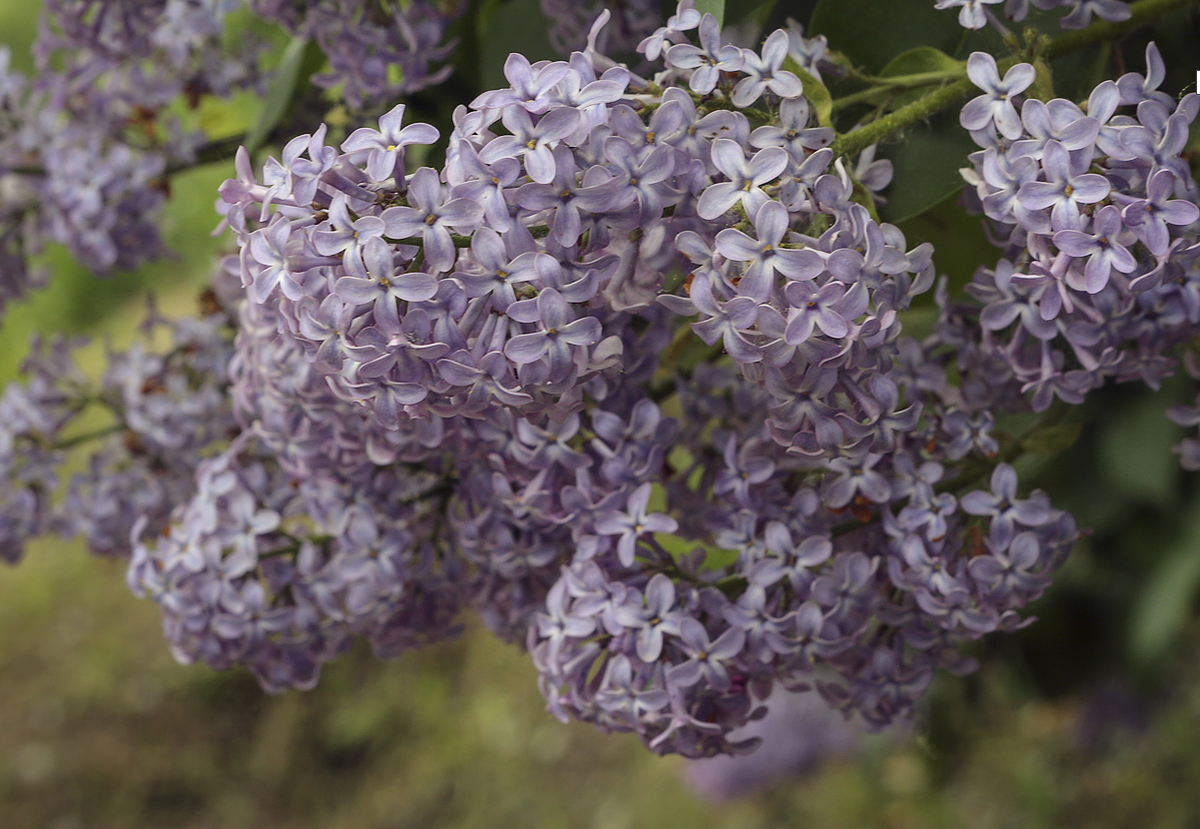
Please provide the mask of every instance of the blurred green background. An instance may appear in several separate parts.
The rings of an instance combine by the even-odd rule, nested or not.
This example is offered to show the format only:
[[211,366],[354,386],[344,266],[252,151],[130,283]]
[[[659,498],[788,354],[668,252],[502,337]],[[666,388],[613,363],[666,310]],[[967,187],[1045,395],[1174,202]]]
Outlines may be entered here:
[[[157,607],[128,595],[121,563],[90,558],[80,546],[51,540],[35,544],[20,567],[0,569],[0,829],[320,827],[555,827],[615,829],[680,825],[694,829],[841,828],[1200,827],[1200,627],[1195,612],[1195,585],[1200,576],[1200,490],[1167,450],[1180,436],[1160,413],[1191,394],[1186,384],[1174,384],[1160,397],[1120,390],[1102,395],[1080,415],[1077,443],[1052,464],[1025,470],[1093,530],[1034,613],[1043,619],[1019,635],[983,642],[976,651],[983,668],[968,679],[938,678],[921,723],[903,737],[866,740],[854,756],[831,760],[805,775],[782,777],[743,797],[716,801],[688,784],[686,760],[652,757],[629,735],[606,736],[583,724],[562,725],[545,713],[529,660],[472,624],[458,641],[381,664],[359,649],[328,668],[316,691],[268,696],[245,674],[176,665],[162,641]],[[130,341],[148,288],[170,314],[188,314],[220,242],[209,238],[216,185],[232,171],[219,163],[177,178],[164,227],[177,258],[100,282],[86,275],[59,249],[45,255],[55,274],[51,287],[10,310],[0,325],[0,380],[13,378],[31,329],[94,334],[98,339],[85,360],[98,370],[105,336],[120,344]],[[978,260],[987,243],[950,201],[904,227],[913,243],[929,238],[945,250],[944,271]],[[25,69],[37,6],[0,1],[0,37]]]

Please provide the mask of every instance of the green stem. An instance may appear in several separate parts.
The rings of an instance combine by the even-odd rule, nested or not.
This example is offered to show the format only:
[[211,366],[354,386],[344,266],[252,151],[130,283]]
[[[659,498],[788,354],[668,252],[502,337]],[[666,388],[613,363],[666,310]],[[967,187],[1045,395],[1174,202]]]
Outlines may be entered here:
[[957,71],[938,71],[940,72],[919,73],[891,78],[881,78],[877,80],[876,86],[843,96],[832,102],[832,109],[836,111],[863,102],[867,102],[882,95],[892,94],[899,89],[908,89],[943,82],[961,77],[961,73]]
[[883,87],[893,87],[910,88],[947,80],[960,78],[964,70],[956,69],[952,70],[944,70],[876,78],[875,85]]
[[848,157],[854,156],[873,144],[877,144],[911,126],[927,119],[966,98],[977,87],[968,79],[964,78],[930,93],[915,101],[877,120],[836,138],[831,147],[835,156]]
[[270,550],[257,552],[257,557],[259,560],[277,557],[297,554],[301,547],[301,543],[297,542]]
[[736,107],[729,98],[722,99],[705,96],[697,96],[693,94],[693,98],[699,98],[701,102],[697,104],[698,117],[717,110],[725,110],[741,112],[753,122],[766,124],[772,122],[772,117],[769,112],[749,107]]
[[60,450],[65,450],[81,444],[122,432],[126,427],[122,424],[115,424],[94,431],[80,434],[54,443],[53,448]]
[[834,100],[831,105],[832,111],[836,112],[859,103],[869,102],[873,99],[885,94],[888,94],[888,90],[876,88],[872,88],[849,94]]
[[[977,88],[968,78],[964,77],[949,85],[941,88],[871,123],[838,137],[831,146],[836,156],[854,156],[867,147],[880,142],[964,100]],[[1045,57],[1055,58],[1079,49],[1112,39],[1168,12],[1181,8],[1200,5],[1200,0],[1140,0],[1131,6],[1131,18],[1120,22],[1098,21],[1081,30],[1070,32],[1050,41],[1045,48]],[[997,63],[1001,76],[1013,65],[1022,61],[1024,55],[1014,55]]]
[[[170,177],[211,163],[222,162],[227,163],[232,160],[238,148],[245,143],[249,133],[242,133],[226,138],[215,140],[203,145],[196,151],[194,159],[189,161],[178,161],[166,167],[163,173],[163,177]],[[21,175],[40,176],[46,175],[45,168],[33,166],[19,166],[7,168],[1,172]],[[273,134],[272,138],[283,138],[282,133]]]

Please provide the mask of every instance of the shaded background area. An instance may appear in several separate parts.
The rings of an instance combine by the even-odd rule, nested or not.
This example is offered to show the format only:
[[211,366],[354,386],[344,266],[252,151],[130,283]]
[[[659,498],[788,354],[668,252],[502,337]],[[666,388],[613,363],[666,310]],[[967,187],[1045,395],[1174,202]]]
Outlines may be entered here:
[[1189,827],[1200,819],[1200,749],[1200,631],[1193,625],[1162,669],[1166,682],[1150,697],[1118,678],[1053,698],[1043,697],[1019,660],[992,660],[969,681],[943,680],[932,697],[930,723],[896,742],[867,742],[856,758],[831,760],[808,777],[780,779],[751,795],[716,804],[698,796],[685,782],[686,761],[651,756],[629,735],[607,736],[579,723],[564,726],[545,714],[528,660],[480,630],[470,630],[461,640],[383,664],[358,650],[330,666],[317,690],[266,696],[246,674],[175,665],[162,644],[156,608],[125,593],[119,566],[74,549],[43,546],[0,580],[0,809],[4,826],[57,829],[116,827],[440,827],[594,827],[604,829],[681,825],[727,829],[779,827]]
[[[33,546],[20,567],[0,569],[0,826],[21,829],[320,827],[365,829],[527,826],[614,829],[683,825],[699,829],[977,827],[1192,827],[1200,825],[1200,639],[1195,597],[1200,571],[1200,486],[1181,472],[1168,448],[1181,437],[1161,412],[1195,393],[1182,381],[1156,396],[1117,388],[1099,396],[1076,418],[1075,443],[1051,463],[1022,470],[1093,531],[1033,612],[1041,621],[1017,635],[988,640],[975,649],[983,668],[967,679],[938,678],[923,718],[909,733],[857,739],[851,753],[814,764],[815,754],[787,748],[828,745],[829,720],[779,726],[782,750],[737,777],[761,785],[741,796],[713,799],[733,778],[714,771],[696,772],[682,759],[653,757],[628,735],[607,736],[583,724],[562,725],[545,713],[529,660],[471,623],[460,640],[382,664],[360,649],[328,667],[317,690],[267,696],[247,674],[176,665],[161,638],[157,608],[128,594],[121,563],[90,558],[80,546],[47,540]],[[215,165],[177,179],[165,233],[178,258],[101,282],[88,277],[59,250],[46,255],[56,275],[50,288],[12,309],[0,327],[0,381],[12,378],[31,329],[91,333],[127,343],[142,312],[141,293],[152,287],[168,315],[188,314],[219,242],[209,239],[215,188],[230,170]],[[994,259],[976,221],[962,215],[952,195],[923,217],[902,224],[911,242],[934,241],[940,270],[965,283],[972,263]],[[36,4],[0,3],[0,32],[21,65],[34,28]],[[90,352],[98,369],[103,339]]]

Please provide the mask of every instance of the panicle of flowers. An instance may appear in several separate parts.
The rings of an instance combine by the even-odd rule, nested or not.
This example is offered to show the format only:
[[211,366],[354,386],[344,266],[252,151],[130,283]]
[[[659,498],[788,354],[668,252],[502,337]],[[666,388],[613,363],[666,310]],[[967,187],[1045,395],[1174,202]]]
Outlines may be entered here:
[[234,0],[47,0],[44,6],[39,37],[33,48],[40,70],[54,73],[53,92],[62,105],[87,111],[117,108],[111,117],[127,117],[139,110],[164,108],[182,93],[192,98],[205,94],[225,95],[249,82],[255,71],[246,58],[254,59],[254,49],[240,61],[220,47],[224,20],[240,4]]
[[345,651],[356,634],[367,638],[381,656],[394,656],[402,650],[454,633],[458,581],[452,563],[441,562],[433,545],[439,529],[435,476],[398,467],[381,467],[353,482],[331,475],[312,475],[300,480],[288,474],[267,454],[256,452],[256,438],[248,431],[220,454],[202,462],[196,473],[195,495],[178,508],[167,531],[145,535],[141,526],[134,527],[134,548],[127,577],[132,591],[155,600],[163,610],[164,632],[176,658],[185,663],[202,661],[217,669],[241,663],[253,672],[266,690],[314,686],[322,664]]
[[628,496],[578,517],[573,530],[576,551],[529,630],[528,644],[552,712],[639,735],[651,750],[697,756],[753,750],[756,741],[734,741],[729,735],[753,719],[774,685],[794,691],[816,689],[829,704],[878,728],[909,717],[936,669],[971,670],[958,645],[997,630],[1012,630],[1024,624],[1016,611],[1040,595],[1077,537],[1073,521],[1040,493],[1021,499],[1013,467],[1000,463],[983,489],[943,487],[954,461],[941,427],[929,421],[895,437],[894,449],[852,464],[830,463],[823,469],[797,456],[781,455],[765,421],[770,401],[766,391],[723,368],[703,368],[680,391],[684,417],[705,427],[681,431],[673,443],[666,480],[644,482]]
[[[222,44],[222,25],[231,3],[208,0],[161,0],[146,3],[55,0],[46,4],[35,52],[39,72],[27,80],[10,68],[7,51],[0,60],[0,106],[4,129],[0,131],[0,188],[4,210],[0,218],[0,248],[7,263],[39,250],[44,241],[62,242],[88,268],[99,273],[130,268],[163,251],[157,224],[166,196],[166,172],[173,165],[191,162],[204,136],[169,109],[180,96],[195,106],[203,95],[225,95],[258,82],[256,46],[246,43],[236,50]],[[37,282],[38,275],[18,266],[6,270],[0,301],[19,295],[28,281]]]
[[60,534],[82,536],[93,553],[117,557],[129,556],[131,531],[139,522],[154,534],[165,529],[175,506],[192,496],[195,472],[202,460],[223,448],[238,431],[229,395],[228,366],[233,353],[230,312],[206,295],[204,314],[194,319],[167,320],[152,309],[141,327],[142,338],[123,351],[109,350],[106,371],[89,395],[91,402],[107,409],[114,422],[104,440],[95,441],[85,470],[71,476],[55,527]]
[[[288,143],[281,161],[269,160],[260,183],[244,157],[239,162],[239,178],[222,186],[229,219],[242,241],[242,277],[253,301],[279,303],[282,325],[302,344],[341,397],[368,406],[386,427],[395,428],[403,418],[462,411],[477,418],[498,407],[518,407],[525,413],[576,408],[585,383],[599,373],[618,371],[622,358],[620,331],[634,312],[654,301],[666,270],[680,258],[672,242],[686,228],[727,225],[717,192],[738,187],[744,162],[733,157],[753,140],[757,161],[751,174],[764,184],[785,175],[787,192],[796,199],[828,163],[829,153],[808,157],[833,136],[827,128],[807,128],[808,110],[795,75],[779,68],[790,46],[786,33],[779,32],[747,76],[716,93],[714,102],[734,96],[745,105],[764,95],[784,102],[781,127],[764,125],[751,140],[749,120],[739,112],[713,106],[700,113],[690,94],[675,85],[653,94],[645,81],[584,51],[568,61],[533,66],[516,54],[505,65],[512,88],[486,93],[458,113],[444,170],[403,171],[404,146],[435,141],[436,131],[421,123],[402,127],[403,106],[383,116],[378,129],[360,128],[336,150],[324,145],[324,129]],[[696,75],[669,59],[661,84]],[[745,198],[755,208],[766,194],[756,185]],[[710,181],[724,182],[701,198]]]
[[[990,421],[960,408],[943,375],[922,371],[920,344],[900,338],[899,314],[934,281],[929,245],[907,250],[901,231],[872,217],[869,189],[831,156],[832,129],[818,125],[788,60],[815,67],[822,49],[793,31],[774,31],[757,51],[721,43],[715,20],[685,6],[640,48],[664,63],[646,80],[596,51],[599,26],[569,60],[536,63],[512,54],[504,67],[510,87],[485,93],[456,113],[444,168],[407,170],[404,148],[438,138],[431,126],[403,123],[403,106],[330,148],[323,128],[292,141],[256,175],[244,153],[220,193],[241,250],[236,267],[247,297],[233,373],[243,424],[278,472],[354,483],[418,463],[446,494],[434,509],[446,533],[429,541],[443,567],[458,568],[460,594],[496,633],[528,645],[552,712],[639,734],[652,750],[697,756],[749,749],[728,736],[756,713],[772,687],[817,688],[832,705],[878,726],[908,715],[936,668],[966,669],[957,645],[991,631],[1019,626],[1017,610],[1039,595],[1075,538],[1074,524],[1040,495],[1018,499],[1015,472],[1000,464],[988,488],[955,497],[995,464]],[[874,188],[889,178],[871,154],[854,167]],[[162,591],[141,577],[169,615],[186,579]],[[265,606],[291,614],[299,605],[272,586]],[[225,540],[201,584],[235,555]],[[231,646],[230,660],[254,664],[262,651]],[[185,653],[210,653],[211,627]],[[167,541],[147,561],[176,555],[181,542]],[[670,396],[680,400],[682,422],[659,407]],[[301,662],[314,665],[327,657],[314,644]]]
[[441,82],[451,73],[452,66],[434,67],[447,59],[455,44],[446,40],[447,28],[466,6],[462,4],[449,4],[457,11],[449,11],[447,5],[418,0],[402,3],[380,3],[375,0],[310,0],[301,4],[288,0],[249,0],[249,5],[259,16],[280,24],[295,35],[315,39],[330,64],[329,71],[313,77],[314,84],[326,89],[337,89],[341,98],[355,108],[372,108]]
[[[25,539],[48,532],[83,536],[94,553],[122,557],[129,555],[131,528],[139,521],[156,532],[164,528],[174,506],[191,496],[197,464],[226,443],[235,427],[225,372],[232,350],[228,315],[216,309],[201,318],[170,322],[151,312],[142,328],[143,338],[124,351],[109,350],[107,372],[97,381],[89,380],[76,364],[72,353],[87,341],[33,342],[33,356],[24,364],[25,382],[10,384],[0,399],[5,415],[0,435],[0,468],[4,473],[3,557],[12,564],[20,557]],[[63,487],[61,468],[71,446],[86,445],[89,451],[84,470],[71,475]]]
[[53,524],[52,497],[59,487],[59,470],[66,454],[58,444],[61,434],[81,408],[78,398],[86,381],[69,356],[70,344],[60,337],[46,344],[36,335],[31,344],[31,353],[21,367],[28,380],[24,384],[11,382],[0,397],[0,557],[12,565],[19,560],[29,539],[47,532]]
[[[450,491],[425,447],[446,450],[435,427],[387,432],[370,414],[333,396],[294,341],[280,337],[270,309],[239,299],[237,341],[200,360],[203,349],[183,344],[170,354],[190,354],[188,376],[215,384],[221,408],[206,413],[197,404],[200,387],[171,410],[146,407],[144,420],[157,424],[162,435],[175,435],[173,462],[190,468],[164,501],[125,503],[124,543],[132,548],[128,577],[133,592],[156,600],[163,612],[164,630],[175,655],[183,662],[203,661],[216,669],[244,664],[268,690],[312,686],[322,664],[344,651],[356,635],[367,639],[381,659],[456,633],[454,621],[469,585],[462,562],[437,543]],[[131,486],[127,461],[93,476],[92,487],[109,491]],[[157,376],[139,386],[153,395],[164,391]],[[138,386],[136,374],[122,384],[127,391]],[[207,449],[202,456],[188,450],[190,444]],[[134,458],[147,451],[134,442]],[[95,526],[81,528],[95,537]]]
[[1160,55],[1152,43],[1147,50],[1147,75],[1130,73],[1096,87],[1083,108],[1062,98],[1044,102],[1029,97],[1015,105],[1033,77],[1033,67],[1015,66],[1001,82],[992,58],[977,52],[968,63],[972,79],[985,93],[964,106],[961,119],[982,149],[969,157],[973,166],[965,171],[972,203],[988,218],[992,235],[1006,255],[995,267],[979,269],[968,289],[975,304],[946,304],[941,338],[956,351],[959,369],[978,380],[963,386],[973,408],[1016,405],[1023,394],[1035,410],[1045,410],[1055,398],[1074,404],[1107,380],[1142,380],[1154,387],[1174,370],[1173,347],[1195,336],[1199,322],[1200,194],[1183,154],[1189,129],[1200,107],[1200,96],[1189,94],[1178,102],[1156,89],[1164,74]]
[[[40,284],[42,274],[28,271],[24,261],[47,240],[67,244],[78,261],[97,273],[128,269],[165,252],[158,228],[171,170],[194,163],[206,139],[193,116],[180,115],[175,103],[182,99],[193,111],[205,95],[227,96],[236,91],[262,85],[258,63],[264,47],[256,40],[228,43],[223,31],[227,18],[244,4],[231,0],[104,0],[50,0],[46,5],[35,51],[39,72],[28,81],[10,68],[7,51],[0,55],[0,179],[0,256],[5,264],[0,301],[20,295],[28,286]],[[444,36],[451,17],[426,2],[381,5],[360,0],[325,0],[301,4],[264,1],[249,5],[263,17],[287,25],[295,34],[318,39],[330,60],[330,71],[312,79],[320,86],[337,89],[352,106],[375,106],[445,79],[451,67],[432,68],[446,58],[451,47]]]
[[24,100],[27,81],[11,68],[11,53],[7,47],[0,47],[0,313],[9,301],[20,297],[28,290],[44,285],[48,279],[48,270],[30,266],[31,256],[41,248],[40,222],[32,207],[37,201],[37,191],[28,177],[10,174],[10,170],[21,157],[21,149],[16,137],[25,114]]
[[[874,194],[891,176],[872,151],[837,162],[793,63],[816,76],[825,44],[792,28],[772,32],[756,50],[724,43],[715,18],[685,5],[638,46],[652,66],[644,78],[599,51],[606,11],[569,60],[532,62],[514,53],[505,64],[507,84],[456,110],[443,167],[409,169],[406,148],[438,141],[432,125],[405,122],[403,104],[330,147],[325,126],[289,142],[257,172],[243,148],[219,195],[238,248],[215,283],[220,312],[193,326],[174,324],[169,351],[138,347],[116,355],[98,390],[72,395],[36,383],[3,399],[15,411],[76,413],[89,394],[115,417],[111,433],[67,492],[68,513],[99,553],[131,551],[129,587],[161,606],[167,638],[180,661],[247,666],[268,690],[312,686],[322,665],[362,635],[385,657],[453,633],[460,608],[473,608],[496,634],[527,646],[551,712],[638,735],[651,750],[697,756],[748,751],[756,743],[730,736],[759,716],[773,688],[817,692],[833,707],[877,727],[909,717],[936,669],[970,670],[963,643],[1024,624],[1018,611],[1041,594],[1077,536],[1073,520],[1037,492],[1022,498],[1014,469],[1002,460],[987,405],[947,381],[946,352],[960,353],[971,378],[971,345],[904,338],[900,317],[934,282],[932,251],[874,216]],[[48,520],[64,418],[13,414],[2,457],[31,521],[0,541],[5,557]],[[988,93],[969,107],[980,134],[1015,143],[1007,99],[1022,92],[1023,71],[1003,80],[973,61]],[[391,26],[390,12],[348,3],[261,3],[254,7],[303,32],[319,12],[345,11],[344,26]],[[1139,238],[1154,255],[1153,216],[1178,210],[1130,157],[1119,158],[1129,194],[1144,193]],[[1073,245],[1092,220],[1085,197],[1046,244]],[[114,4],[117,33],[92,32],[98,43],[136,35],[144,16]],[[1148,143],[1175,128],[1143,104]],[[1121,284],[1125,260],[1110,252],[1105,277]]]

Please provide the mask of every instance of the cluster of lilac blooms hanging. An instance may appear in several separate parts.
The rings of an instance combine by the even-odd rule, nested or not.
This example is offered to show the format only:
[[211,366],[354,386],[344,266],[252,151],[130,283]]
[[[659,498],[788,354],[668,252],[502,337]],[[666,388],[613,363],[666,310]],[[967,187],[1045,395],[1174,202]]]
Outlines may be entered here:
[[[242,437],[200,468],[197,493],[165,530],[136,536],[131,585],[161,603],[171,644],[183,659],[248,664],[269,688],[312,684],[320,665],[359,633],[385,652],[447,633],[460,606],[473,607],[496,633],[527,645],[552,711],[639,734],[651,749],[695,756],[749,748],[730,734],[756,714],[771,687],[817,688],[832,705],[879,725],[907,716],[937,667],[967,670],[960,643],[1021,624],[1016,610],[1041,593],[1076,536],[1073,522],[1038,494],[1021,500],[1012,467],[985,463],[997,451],[986,416],[965,413],[945,379],[918,370],[920,344],[900,338],[899,314],[934,281],[928,245],[907,251],[901,234],[855,201],[854,180],[827,147],[833,132],[813,123],[800,78],[782,67],[789,56],[816,77],[820,69],[797,32],[777,31],[756,51],[721,45],[715,21],[685,8],[641,46],[666,62],[649,80],[586,49],[559,63],[508,59],[509,88],[486,93],[457,113],[444,168],[405,170],[405,147],[436,140],[432,127],[402,123],[403,107],[329,148],[323,130],[294,140],[258,181],[246,158],[221,192],[242,251],[234,269],[247,293],[230,373]],[[980,487],[959,498],[938,484],[971,469]]]
[[982,382],[971,385],[974,406],[994,407],[1015,395],[1030,394],[1034,410],[1044,410],[1056,398],[1074,405],[1107,381],[1141,380],[1155,387],[1176,369],[1171,350],[1194,337],[1200,318],[1200,235],[1197,231],[1200,191],[1183,156],[1190,126],[1200,109],[1200,95],[1188,94],[1179,102],[1158,90],[1165,68],[1153,43],[1147,48],[1147,74],[1131,73],[1096,86],[1083,109],[1066,99],[1022,101],[1019,114],[1013,101],[1033,82],[1034,69],[1026,63],[1013,66],[1001,80],[993,58],[978,52],[968,62],[970,77],[984,92],[965,106],[960,120],[983,149],[969,156],[973,166],[964,173],[974,188],[971,201],[988,219],[992,233],[1005,255],[993,268],[980,268],[968,289],[978,306],[953,308],[942,335],[959,350],[958,361]]
[[331,66],[312,80],[320,87],[339,89],[348,106],[370,108],[444,80],[450,67],[438,67],[449,55],[446,32],[454,17],[423,0],[383,5],[367,0],[316,0],[304,3],[275,0],[46,0],[34,56],[38,72],[28,79],[11,67],[10,52],[0,46],[0,306],[45,283],[48,274],[28,265],[48,241],[66,245],[80,263],[97,274],[130,269],[165,252],[157,225],[169,192],[169,173],[193,165],[206,142],[199,105],[207,97],[226,98],[240,91],[265,92],[268,79],[259,63],[268,44],[248,33],[237,39],[224,35],[226,23],[246,6],[258,17],[318,42]]
[[258,84],[257,48],[249,43],[239,59],[221,47],[222,21],[228,4],[196,0],[163,0],[159,2],[92,2],[88,0],[46,0],[41,34],[34,47],[38,73],[29,79],[11,67],[7,47],[0,50],[0,307],[47,280],[45,271],[31,270],[28,262],[49,241],[67,245],[75,257],[96,273],[129,268],[164,251],[155,223],[166,199],[166,169],[192,159],[201,136],[177,118],[154,117],[182,96],[225,95]]
[[[16,561],[26,537],[51,528],[85,533],[97,553],[131,553],[129,587],[161,605],[167,638],[180,661],[249,667],[268,690],[314,685],[322,665],[364,636],[383,657],[453,634],[463,609],[475,610],[494,633],[528,648],[551,712],[638,734],[651,750],[701,756],[753,749],[737,730],[759,716],[772,687],[817,692],[832,706],[878,727],[910,715],[936,670],[970,671],[963,643],[1025,624],[1018,611],[1041,594],[1078,536],[1073,520],[1037,491],[1024,498],[994,429],[994,413],[1042,410],[1054,395],[1073,403],[1106,378],[1158,380],[1169,368],[1168,350],[1196,330],[1197,188],[1179,154],[1198,99],[1174,103],[1157,91],[1161,66],[1098,87],[1084,113],[1065,101],[1014,103],[1033,78],[1025,65],[1002,78],[988,55],[971,56],[969,74],[984,91],[961,115],[982,145],[971,180],[1007,258],[976,276],[970,303],[946,299],[937,332],[923,341],[902,334],[902,315],[936,280],[931,250],[874,217],[870,188],[888,182],[886,167],[844,166],[791,65],[819,80],[825,44],[794,29],[774,31],[756,51],[723,43],[715,19],[684,5],[638,49],[657,69],[643,77],[601,55],[594,40],[563,62],[508,58],[505,87],[457,109],[443,167],[408,169],[405,148],[437,142],[433,126],[404,123],[403,105],[330,147],[324,127],[290,141],[257,175],[244,151],[220,198],[240,252],[224,261],[203,319],[169,325],[171,348],[112,354],[108,375],[90,385],[58,347],[34,355],[31,382],[0,397],[0,454],[5,492],[0,555]],[[93,403],[109,409],[117,424],[58,507],[51,503],[68,428]]]

